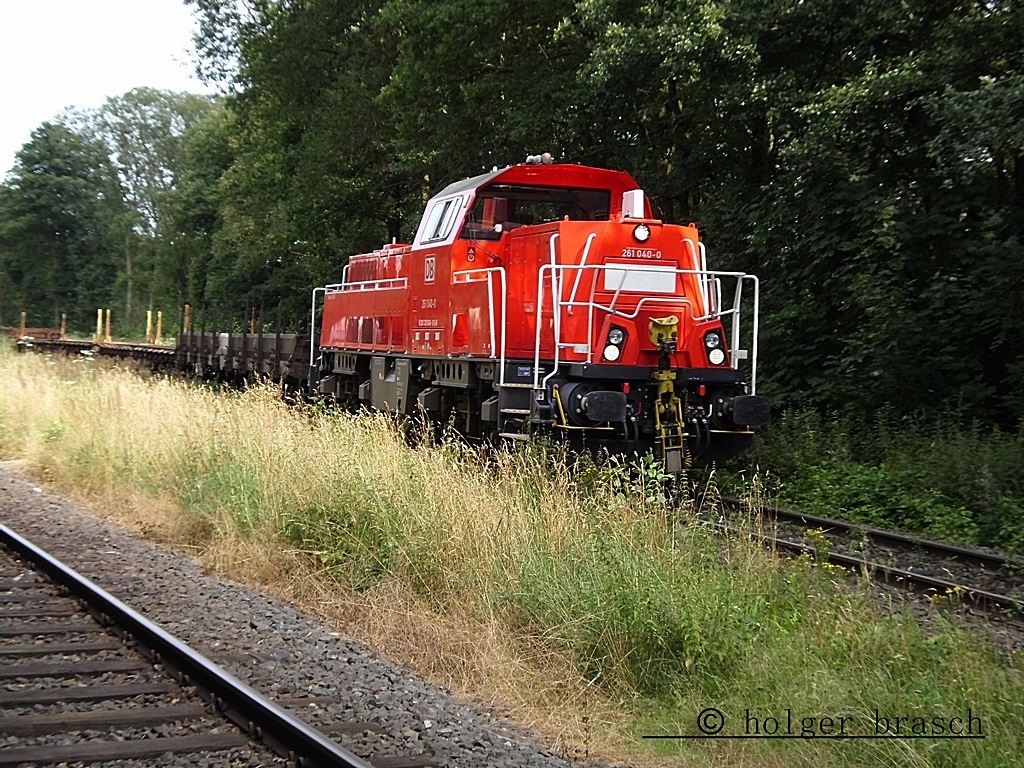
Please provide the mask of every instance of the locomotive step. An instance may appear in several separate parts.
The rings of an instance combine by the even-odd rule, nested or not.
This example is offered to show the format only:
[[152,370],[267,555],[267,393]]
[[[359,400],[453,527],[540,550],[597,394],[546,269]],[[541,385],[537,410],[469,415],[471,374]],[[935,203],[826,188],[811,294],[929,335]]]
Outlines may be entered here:
[[531,415],[531,409],[511,408],[502,408],[500,412],[504,414],[523,415]]
[[528,441],[531,439],[529,435],[521,433],[513,433],[503,432],[499,433],[499,437],[519,441]]

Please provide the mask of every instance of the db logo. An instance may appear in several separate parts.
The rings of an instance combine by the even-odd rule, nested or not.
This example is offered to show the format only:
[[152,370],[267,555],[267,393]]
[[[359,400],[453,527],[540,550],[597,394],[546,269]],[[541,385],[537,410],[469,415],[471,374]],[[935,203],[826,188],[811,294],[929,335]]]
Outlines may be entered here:
[[424,265],[424,283],[435,283],[436,264],[434,256],[429,256],[425,258]]

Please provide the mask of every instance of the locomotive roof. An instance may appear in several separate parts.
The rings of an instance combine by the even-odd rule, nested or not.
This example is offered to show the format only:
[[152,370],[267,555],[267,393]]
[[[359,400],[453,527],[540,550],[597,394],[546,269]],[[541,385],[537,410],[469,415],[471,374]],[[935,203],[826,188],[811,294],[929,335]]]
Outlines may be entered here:
[[616,195],[640,187],[629,173],[573,164],[518,164],[451,183],[433,197],[438,198],[469,190],[476,190],[498,181],[517,184],[563,187],[606,189]]

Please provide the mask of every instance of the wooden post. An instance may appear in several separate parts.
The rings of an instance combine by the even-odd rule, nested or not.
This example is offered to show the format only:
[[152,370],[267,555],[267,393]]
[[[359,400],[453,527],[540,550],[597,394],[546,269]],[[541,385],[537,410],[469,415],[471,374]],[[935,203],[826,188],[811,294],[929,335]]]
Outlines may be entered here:
[[280,376],[282,380],[280,363],[281,361],[281,343],[282,321],[282,303],[279,301],[277,312],[275,336],[274,365],[272,375],[276,382]]
[[62,313],[61,320],[60,337],[61,341],[66,339],[66,313]]
[[254,373],[260,376],[264,371],[263,344],[263,323],[264,306],[261,300],[258,318],[256,350],[254,364]]
[[154,343],[158,345],[162,345],[162,311],[157,311],[157,319],[155,339]]
[[225,360],[225,366],[231,373],[235,369],[232,350],[233,334],[233,320],[229,315],[227,335],[227,340]]
[[148,345],[153,343],[152,312],[153,310],[146,310],[146,332],[145,341]]
[[21,320],[20,333],[19,338],[25,338],[27,334],[27,312],[22,310],[21,315]]
[[105,315],[105,330],[104,343],[112,343],[111,328],[111,310],[106,308]]
[[244,309],[241,324],[241,349],[242,355],[240,369],[243,377],[245,377],[247,373],[248,351],[247,352],[248,332],[249,327],[245,323]]
[[191,309],[189,304],[185,304],[184,309],[184,314],[183,331],[186,333],[191,333],[191,320],[190,309]]
[[96,331],[94,337],[94,342],[99,343],[103,340],[103,309],[97,309]]

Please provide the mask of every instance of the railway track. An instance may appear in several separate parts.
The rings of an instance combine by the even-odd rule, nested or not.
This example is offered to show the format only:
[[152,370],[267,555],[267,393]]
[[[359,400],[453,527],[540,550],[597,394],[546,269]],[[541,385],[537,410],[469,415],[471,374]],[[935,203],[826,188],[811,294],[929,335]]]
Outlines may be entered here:
[[279,329],[276,333],[250,332],[233,333],[191,332],[180,334],[175,346],[130,342],[95,342],[90,340],[70,339],[44,335],[39,338],[23,338],[18,341],[19,349],[72,356],[78,355],[120,362],[161,372],[204,377],[236,382],[262,377],[294,387],[306,382],[309,376],[310,339],[308,334],[282,333]]
[[[7,527],[0,525],[0,767],[32,764],[41,766],[69,762],[146,761],[171,755],[193,755],[234,765],[287,765],[335,768],[372,768],[369,764],[251,689]],[[392,766],[430,765],[422,760],[386,760]]]
[[25,338],[18,341],[19,349],[32,349],[44,352],[57,352],[68,355],[83,355],[128,361],[138,364],[148,364],[155,369],[163,369],[175,364],[177,352],[175,347],[153,344],[126,342],[108,342],[104,343],[85,340],[50,338]]
[[[820,560],[868,575],[873,579],[927,595],[957,598],[988,614],[1024,622],[1024,562],[997,553],[940,542],[902,533],[770,506],[758,507],[763,520],[754,535],[777,550],[797,555],[808,554]],[[736,498],[724,498],[723,503],[726,525],[735,529],[735,514],[749,514],[749,507]]]

